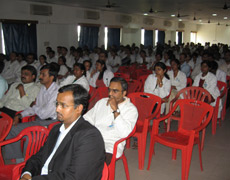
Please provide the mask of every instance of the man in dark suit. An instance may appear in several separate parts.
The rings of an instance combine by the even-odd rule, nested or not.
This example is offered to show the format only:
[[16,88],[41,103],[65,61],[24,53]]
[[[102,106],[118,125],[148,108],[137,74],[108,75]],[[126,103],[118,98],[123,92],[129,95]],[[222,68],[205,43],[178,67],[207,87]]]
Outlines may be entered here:
[[30,179],[37,180],[100,180],[102,175],[103,166],[105,158],[104,143],[101,134],[96,128],[86,121],[84,119],[81,115],[85,111],[88,100],[88,92],[80,85],[68,85],[60,88],[57,98],[56,105],[57,117],[62,123],[55,126],[51,131],[45,144],[38,153],[31,157],[27,162],[22,172],[21,180],[28,180]]

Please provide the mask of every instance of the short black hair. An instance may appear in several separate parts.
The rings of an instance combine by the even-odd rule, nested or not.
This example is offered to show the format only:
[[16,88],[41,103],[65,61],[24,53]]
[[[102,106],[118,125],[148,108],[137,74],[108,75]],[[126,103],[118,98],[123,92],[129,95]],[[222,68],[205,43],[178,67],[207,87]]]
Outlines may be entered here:
[[36,81],[37,75],[37,71],[35,67],[30,65],[26,65],[22,67],[21,70],[21,71],[26,70],[30,71],[32,74],[33,75],[35,75],[34,83]]
[[173,62],[175,62],[177,64],[179,71],[180,69],[180,61],[177,59],[171,59],[170,64]]
[[0,74],[2,72],[5,66],[4,62],[2,61],[0,61]]
[[75,63],[73,66],[73,67],[77,66],[78,67],[83,71],[85,72],[82,74],[86,76],[86,73],[85,66],[81,63]]
[[212,66],[211,61],[207,60],[205,60],[201,62],[201,67],[203,64],[207,64],[210,69],[212,68]]
[[82,114],[84,114],[87,108],[88,102],[88,93],[86,89],[82,86],[78,84],[69,84],[71,85],[67,85],[62,87],[58,90],[59,93],[63,93],[69,91],[71,91],[73,94],[74,104],[74,108],[75,108],[79,105],[83,105],[83,109]]
[[122,87],[122,91],[127,91],[128,89],[128,85],[127,81],[123,78],[119,77],[113,77],[110,82],[110,83],[113,82],[120,82]]
[[53,82],[55,82],[58,74],[57,67],[53,64],[47,64],[43,66],[42,66],[40,70],[40,71],[44,69],[48,69],[49,71],[49,76],[53,76],[54,77]]

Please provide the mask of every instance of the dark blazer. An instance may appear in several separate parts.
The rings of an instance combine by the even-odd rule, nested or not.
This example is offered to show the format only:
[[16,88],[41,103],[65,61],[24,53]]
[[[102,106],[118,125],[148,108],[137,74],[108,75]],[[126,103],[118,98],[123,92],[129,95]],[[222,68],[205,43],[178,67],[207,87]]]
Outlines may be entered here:
[[99,131],[82,117],[79,118],[79,119],[65,137],[58,148],[50,162],[48,168],[48,175],[41,176],[41,169],[51,153],[56,143],[57,139],[59,135],[59,130],[62,123],[54,126],[49,135],[47,141],[37,154],[33,155],[27,162],[25,167],[22,172],[29,171],[32,175],[32,180],[99,180],[101,179],[105,158],[104,142],[102,137]]

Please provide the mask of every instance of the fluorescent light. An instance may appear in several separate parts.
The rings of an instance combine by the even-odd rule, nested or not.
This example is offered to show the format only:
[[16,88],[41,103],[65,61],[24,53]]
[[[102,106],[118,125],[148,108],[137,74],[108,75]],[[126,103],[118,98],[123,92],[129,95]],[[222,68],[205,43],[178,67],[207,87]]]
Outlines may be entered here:
[[228,17],[224,17],[225,20],[229,18]]
[[202,22],[201,18],[199,21],[200,22]]
[[175,14],[172,14],[171,17],[175,17]]
[[182,19],[179,19],[179,21],[182,21]]
[[142,14],[146,16],[149,14],[147,13]]
[[218,15],[214,13],[213,15],[212,13],[212,16],[216,16]]

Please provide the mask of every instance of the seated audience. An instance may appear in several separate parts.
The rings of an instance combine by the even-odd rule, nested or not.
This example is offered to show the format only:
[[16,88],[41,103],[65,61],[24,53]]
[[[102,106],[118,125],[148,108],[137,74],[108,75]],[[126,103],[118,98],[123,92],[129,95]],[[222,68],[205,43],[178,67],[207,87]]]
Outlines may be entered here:
[[33,66],[27,65],[21,68],[21,82],[16,82],[11,85],[9,90],[6,95],[4,95],[2,99],[0,101],[0,111],[1,111],[7,114],[13,118],[15,117],[16,112],[21,111],[29,107],[31,103],[35,100],[40,89],[35,83],[37,74],[36,70]]
[[53,62],[58,63],[58,60],[55,56],[55,51],[51,50],[50,52],[49,50],[48,57],[48,62],[51,63]]
[[185,74],[181,71],[180,70],[180,64],[179,60],[175,59],[172,59],[171,62],[171,66],[172,70],[168,72],[169,77],[171,82],[171,93],[169,97],[168,102],[166,104],[166,115],[169,111],[169,108],[171,100],[173,100],[178,92],[182,89],[186,87],[187,82],[187,78]]
[[110,53],[111,51],[111,56],[108,58],[108,62],[109,64],[112,68],[112,72],[117,72],[118,69],[121,64],[121,60],[120,56],[117,55],[116,50],[111,50]]
[[58,63],[60,67],[60,69],[58,73],[58,78],[61,82],[68,74],[68,68],[66,64],[66,58],[64,56],[60,56],[58,59]]
[[[165,98],[170,94],[171,87],[171,83],[168,75],[166,71],[167,71],[167,68],[165,64],[161,62],[157,62],[154,67],[154,69],[155,73],[148,76],[145,82],[144,88],[144,92],[147,93],[153,94],[160,97],[163,101],[167,101],[166,100]],[[165,103],[163,103],[161,107],[161,114],[163,114],[165,109]]]
[[79,84],[83,86],[88,92],[89,90],[89,84],[85,76],[85,69],[84,65],[79,63],[75,63],[73,67],[73,74],[75,75],[71,75],[69,76],[60,83],[60,87],[70,84]]
[[89,81],[92,70],[92,62],[89,60],[85,60],[83,64],[84,64],[86,73],[86,79]]
[[114,75],[110,70],[108,70],[105,64],[105,61],[101,60],[97,60],[96,65],[96,70],[92,71],[91,76],[89,82],[89,83],[91,86],[96,88],[101,87],[106,87],[104,86],[108,87],[111,79],[115,76]]
[[[194,81],[193,86],[195,86],[200,87],[205,89],[210,93],[212,97],[212,101],[211,105],[214,106],[215,106],[217,97],[220,95],[220,92],[217,86],[217,79],[215,75],[213,73],[209,72],[211,68],[211,62],[206,60],[201,63],[201,73],[197,75]],[[220,100],[220,104],[219,109],[220,111],[222,108],[222,104]]]
[[180,62],[181,66],[180,64],[181,70],[181,71],[185,73],[187,78],[188,77],[189,77],[191,72],[191,68],[186,61],[187,55],[188,54],[182,53],[180,55]]
[[26,58],[27,65],[29,65],[34,66],[38,71],[38,68],[39,64],[37,60],[35,60],[35,55],[33,53],[29,53]]
[[11,54],[10,52],[10,60],[8,61],[4,61],[5,65],[3,70],[1,74],[2,77],[6,80],[8,84],[11,84],[17,80],[18,76],[20,76],[20,65],[18,61],[17,60],[17,56],[16,52],[12,52]]
[[[8,85],[6,80],[0,75],[0,101],[0,103],[3,96],[8,89]],[[1,73],[4,68],[4,62],[2,61],[0,61],[0,73],[1,75]]]
[[88,94],[86,90],[79,85],[69,85],[61,88],[59,90],[56,103],[56,109],[58,120],[62,122],[62,123],[55,126],[51,131],[46,142],[39,152],[37,153],[28,160],[22,172],[21,180],[31,179],[36,180],[54,179],[81,180],[101,180],[104,163],[105,154],[104,153],[104,144],[103,139],[99,131],[84,119],[82,115],[86,109],[88,98]]
[[[106,162],[108,166],[110,164],[113,152],[113,148],[116,141],[120,139],[128,136],[132,131],[136,123],[138,116],[138,112],[135,106],[131,103],[129,98],[126,97],[128,85],[126,81],[122,78],[118,77],[113,77],[109,85],[109,98],[104,98],[98,101],[92,109],[87,112],[83,117],[93,125],[98,128],[101,133],[104,140],[105,145],[106,157]],[[122,155],[125,145],[125,141],[124,143],[119,144],[116,157],[120,157]]]
[[[52,123],[57,121],[56,120],[56,116],[57,117],[55,109],[55,103],[54,103],[56,99],[59,87],[58,86],[55,82],[56,81],[57,73],[55,66],[51,65],[47,64],[49,65],[46,65],[41,68],[40,77],[40,82],[42,86],[37,96],[36,101],[33,106],[26,109],[19,114],[17,114],[14,118],[13,126],[12,127],[6,139],[10,139],[18,135],[21,131],[27,127],[39,125],[43,126],[47,126]],[[23,156],[21,151],[20,142],[19,143],[15,143],[5,146],[5,156],[3,156],[7,159],[18,159],[18,163],[22,158],[23,160]],[[27,116],[33,116],[31,115],[36,115],[36,120],[34,121],[29,122],[25,123],[19,123],[20,119]]]
[[226,79],[226,73],[218,68],[218,63],[215,61],[211,61],[210,64],[211,62],[211,67],[210,72],[211,72],[216,75],[217,81],[221,81],[225,83],[227,82]]
[[225,61],[224,60],[220,66],[220,69],[226,73],[228,77],[229,75],[230,77],[230,51],[228,51],[230,50],[226,51],[224,55],[224,59]]

